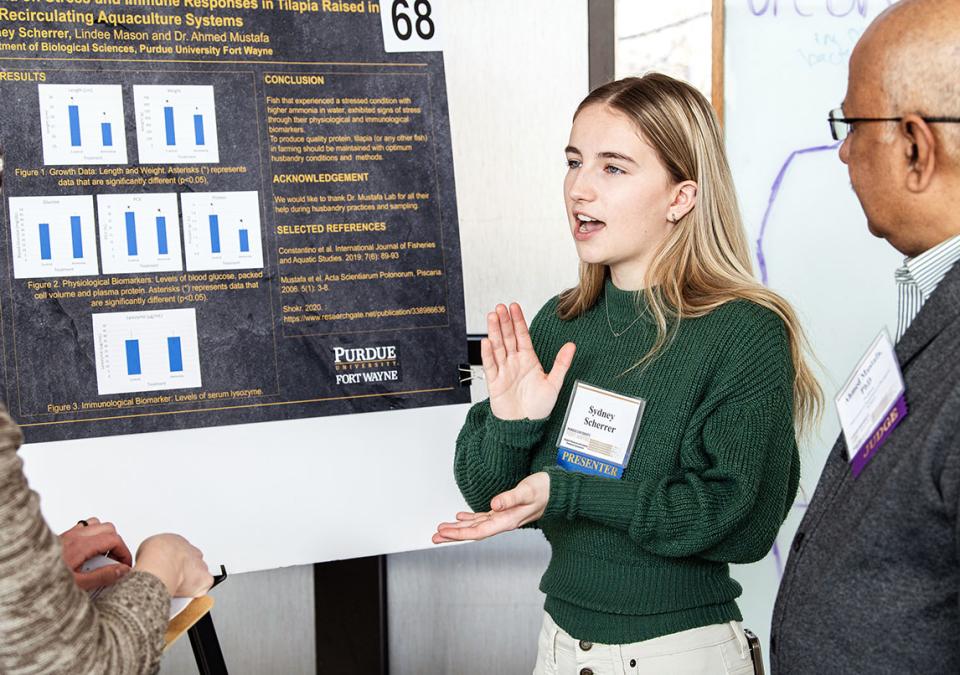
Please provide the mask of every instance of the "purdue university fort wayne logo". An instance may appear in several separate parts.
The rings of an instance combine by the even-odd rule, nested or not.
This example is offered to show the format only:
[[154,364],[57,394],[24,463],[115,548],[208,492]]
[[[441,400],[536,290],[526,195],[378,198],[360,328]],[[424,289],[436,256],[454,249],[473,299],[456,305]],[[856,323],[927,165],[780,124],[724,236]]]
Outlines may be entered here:
[[402,380],[398,351],[396,345],[383,345],[364,347],[333,347],[333,354],[336,373],[336,384],[341,385],[368,384],[387,382],[398,382]]

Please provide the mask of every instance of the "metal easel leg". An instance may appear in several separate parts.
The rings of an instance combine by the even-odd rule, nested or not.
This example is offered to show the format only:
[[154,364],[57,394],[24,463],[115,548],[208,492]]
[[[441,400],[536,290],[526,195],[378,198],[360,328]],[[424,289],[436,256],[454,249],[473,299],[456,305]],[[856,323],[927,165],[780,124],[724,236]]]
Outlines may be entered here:
[[188,630],[188,634],[200,675],[228,675],[228,673],[211,615],[209,612]]

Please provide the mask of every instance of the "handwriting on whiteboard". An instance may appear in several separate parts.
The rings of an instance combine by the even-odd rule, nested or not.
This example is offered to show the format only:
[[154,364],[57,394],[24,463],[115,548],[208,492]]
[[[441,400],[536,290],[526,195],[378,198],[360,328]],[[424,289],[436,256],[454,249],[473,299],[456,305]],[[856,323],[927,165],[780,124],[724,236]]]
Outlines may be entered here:
[[863,17],[874,14],[894,4],[895,0],[747,0],[748,7],[754,16],[763,17],[827,17],[844,18],[856,15]]

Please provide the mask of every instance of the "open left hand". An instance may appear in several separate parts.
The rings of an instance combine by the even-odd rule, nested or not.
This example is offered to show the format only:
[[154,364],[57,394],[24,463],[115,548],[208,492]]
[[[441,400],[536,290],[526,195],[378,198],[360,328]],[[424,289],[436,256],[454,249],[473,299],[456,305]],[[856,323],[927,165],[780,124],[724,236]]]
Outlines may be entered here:
[[[87,518],[85,527],[81,522],[61,534],[62,556],[67,566],[73,574],[76,584],[85,591],[112,585],[128,573],[133,562],[130,551],[111,523],[102,523],[96,518]],[[120,564],[108,565],[87,573],[79,571],[84,562],[99,554],[108,555]]]
[[491,511],[482,513],[459,512],[456,516],[456,522],[441,523],[432,537],[432,542],[436,544],[455,541],[480,540],[504,532],[516,529],[541,517],[545,511],[550,491],[550,475],[541,471],[525,478],[514,488],[495,496],[491,501]]

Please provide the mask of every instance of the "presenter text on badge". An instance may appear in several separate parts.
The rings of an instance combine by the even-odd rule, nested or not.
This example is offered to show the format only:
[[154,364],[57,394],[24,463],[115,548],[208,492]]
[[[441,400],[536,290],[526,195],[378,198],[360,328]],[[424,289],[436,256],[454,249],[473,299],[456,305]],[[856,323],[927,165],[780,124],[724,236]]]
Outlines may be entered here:
[[[508,308],[501,304],[487,316],[489,337],[481,342],[481,357],[490,400],[491,411],[497,418],[506,420],[543,419],[550,415],[556,403],[560,389],[574,357],[576,346],[567,342],[559,351],[549,374],[545,372],[534,350],[522,311],[518,304],[514,303]],[[550,489],[549,475],[545,472],[537,472],[518,483],[516,487],[494,497],[491,501],[491,511],[483,513],[459,512],[455,522],[441,523],[432,538],[433,543],[482,539],[520,527],[541,517],[546,507]]]

